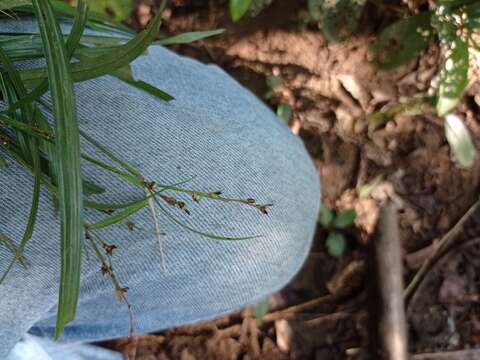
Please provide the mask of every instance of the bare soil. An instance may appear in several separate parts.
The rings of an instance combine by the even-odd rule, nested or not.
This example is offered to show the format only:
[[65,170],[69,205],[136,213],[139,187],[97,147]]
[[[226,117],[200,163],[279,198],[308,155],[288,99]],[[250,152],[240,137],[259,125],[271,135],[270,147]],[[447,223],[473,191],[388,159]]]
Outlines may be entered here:
[[[322,184],[322,202],[336,211],[354,207],[358,214],[354,229],[349,232],[349,252],[340,259],[331,258],[325,251],[325,231],[319,227],[312,251],[302,271],[288,287],[270,299],[270,313],[260,325],[255,322],[251,309],[201,324],[174,329],[132,340],[123,339],[105,345],[129,353],[136,352],[136,359],[326,359],[367,358],[368,333],[366,329],[367,301],[364,289],[369,277],[366,266],[366,249],[376,225],[380,207],[389,200],[399,207],[400,233],[404,254],[406,283],[432,251],[432,243],[448,232],[477,199],[480,171],[480,163],[467,170],[459,168],[453,161],[444,134],[443,124],[432,109],[424,108],[420,115],[400,114],[390,122],[379,125],[367,120],[370,114],[386,106],[395,106],[402,99],[425,94],[441,63],[440,50],[434,45],[414,62],[393,71],[379,71],[370,63],[369,45],[381,29],[401,14],[409,11],[405,5],[398,4],[383,8],[369,7],[359,32],[342,43],[327,43],[316,25],[306,25],[301,21],[305,5],[301,0],[278,0],[258,16],[233,24],[228,16],[226,1],[174,0],[164,12],[165,24],[163,31],[167,34],[224,27],[226,34],[190,45],[174,47],[175,51],[209,63],[216,63],[263,99],[268,90],[266,76],[281,75],[283,83],[267,101],[273,108],[281,101],[289,103],[294,113],[289,125],[304,141],[318,169]],[[442,352],[466,349],[468,354],[458,358],[467,359],[475,347],[480,347],[480,247],[479,242],[480,226],[474,216],[466,225],[455,247],[434,266],[411,300],[407,309],[411,353]],[[471,131],[476,145],[480,139],[480,95],[476,95],[479,84],[474,83],[457,109]],[[155,3],[141,0],[129,24],[141,28],[150,19]],[[285,313],[274,312],[312,299],[319,299],[315,305]],[[373,183],[371,190],[358,196],[365,186]]]

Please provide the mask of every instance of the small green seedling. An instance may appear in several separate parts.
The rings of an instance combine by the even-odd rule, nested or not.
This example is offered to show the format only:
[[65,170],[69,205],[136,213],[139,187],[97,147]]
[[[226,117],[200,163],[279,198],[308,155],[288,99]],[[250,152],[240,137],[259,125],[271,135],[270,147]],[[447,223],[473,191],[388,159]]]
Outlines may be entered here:
[[[222,31],[191,32],[157,40],[166,0],[162,2],[157,14],[138,35],[121,23],[98,13],[89,11],[89,3],[97,10],[111,6],[114,1],[100,1],[77,0],[75,8],[60,0],[0,0],[0,17],[18,20],[24,15],[36,18],[39,34],[27,34],[5,29],[0,33],[0,97],[2,108],[0,112],[0,166],[6,166],[6,160],[24,168],[32,175],[31,202],[24,210],[27,216],[20,238],[10,238],[0,232],[0,245],[12,252],[11,259],[1,259],[0,285],[9,279],[9,275],[18,262],[25,263],[24,252],[33,236],[43,208],[41,190],[46,189],[52,197],[60,227],[58,240],[60,272],[55,340],[59,338],[65,326],[75,318],[80,289],[80,279],[83,250],[87,246],[97,256],[102,274],[109,277],[114,287],[117,298],[127,306],[131,316],[131,307],[124,295],[128,288],[120,285],[112,266],[112,256],[117,245],[108,243],[97,232],[130,221],[130,217],[148,209],[161,255],[160,262],[164,264],[159,220],[157,214],[192,233],[218,240],[238,240],[256,237],[233,237],[203,232],[184,223],[173,211],[181,211],[183,217],[190,214],[189,206],[201,200],[242,204],[266,215],[271,205],[258,203],[254,198],[243,199],[227,197],[219,191],[207,192],[182,187],[193,178],[166,185],[144,177],[141,171],[111,151],[108,143],[100,143],[81,129],[76,102],[74,83],[111,75],[128,85],[162,101],[171,101],[174,97],[142,80],[135,79],[131,67],[132,62],[143,55],[151,44],[182,44],[217,34]],[[93,200],[88,196],[108,191],[101,186],[84,178],[81,165],[85,162],[110,173],[145,194],[130,202],[113,202]],[[15,62],[34,60],[39,59],[44,67],[17,68]],[[62,33],[59,21],[70,17],[72,26],[68,34]],[[86,142],[103,156],[91,156],[85,152]],[[48,92],[51,101],[48,105],[41,96]],[[121,0],[127,5],[133,0]],[[95,36],[90,35],[89,30],[95,31]],[[107,164],[101,157],[110,159]],[[92,212],[98,215],[92,218]]]
[[327,252],[334,257],[340,257],[347,251],[347,241],[344,232],[345,230],[354,225],[354,222],[357,216],[355,209],[348,209],[338,213],[335,213],[330,209],[323,204],[320,211],[319,224],[329,232],[326,242]]
[[238,21],[247,14],[251,16],[255,16],[259,14],[263,9],[270,5],[273,0],[230,0],[229,2],[230,14],[233,21]]
[[289,104],[284,102],[281,102],[277,107],[277,115],[281,121],[287,124],[291,118],[293,114],[293,112]]
[[266,82],[268,90],[263,97],[276,105],[276,113],[279,119],[286,124],[288,124],[293,115],[293,111],[289,104],[283,99],[278,89],[283,83],[283,79],[281,75],[268,75],[266,78]]
[[268,313],[268,298],[264,298],[254,305],[254,313],[257,324],[261,324],[262,322],[263,317]]

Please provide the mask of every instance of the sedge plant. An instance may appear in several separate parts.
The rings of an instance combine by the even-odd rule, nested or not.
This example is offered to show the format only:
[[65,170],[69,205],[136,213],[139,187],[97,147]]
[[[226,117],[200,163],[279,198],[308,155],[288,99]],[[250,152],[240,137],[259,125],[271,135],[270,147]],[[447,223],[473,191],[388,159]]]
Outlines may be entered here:
[[[11,162],[16,162],[31,173],[34,181],[30,209],[24,209],[29,218],[21,239],[11,239],[0,231],[0,243],[14,253],[4,273],[0,275],[0,282],[7,281],[10,270],[19,263],[24,266],[29,266],[23,252],[35,231],[42,187],[48,191],[57,210],[60,227],[59,239],[61,272],[55,338],[59,337],[67,324],[74,319],[79,296],[82,250],[87,245],[99,260],[101,272],[110,277],[119,299],[129,306],[125,294],[128,288],[120,285],[113,269],[112,258],[116,246],[105,241],[97,230],[121,225],[135,228],[129,217],[145,208],[149,208],[160,247],[159,216],[191,231],[196,234],[219,240],[239,240],[248,238],[231,237],[200,231],[184,223],[178,214],[190,214],[188,203],[178,200],[177,194],[189,195],[192,204],[201,201],[218,201],[244,205],[266,214],[271,204],[260,204],[253,198],[244,199],[230,198],[217,191],[202,191],[186,187],[187,180],[176,184],[163,184],[144,177],[141,171],[109,150],[107,145],[96,141],[93,136],[84,132],[78,122],[74,84],[107,75],[113,76],[161,101],[171,101],[174,97],[147,82],[133,78],[130,64],[153,44],[168,45],[190,42],[221,33],[222,30],[186,33],[163,39],[156,39],[161,22],[160,15],[155,16],[145,30],[136,34],[122,24],[89,10],[87,0],[78,0],[76,9],[58,0],[0,0],[0,18],[10,17],[14,20],[26,16],[36,19],[40,33],[0,33],[0,172]],[[90,199],[90,195],[103,193],[107,190],[82,176],[82,164],[86,162],[107,171],[142,190],[142,197],[127,203],[98,202]],[[87,154],[80,145],[81,137],[109,159],[109,163]],[[19,70],[17,62],[36,59],[43,60],[44,66]],[[58,21],[60,17],[74,19],[67,35],[62,32]],[[100,220],[93,221],[83,214],[86,207],[104,215]],[[50,95],[51,106],[45,101],[44,94]],[[49,114],[53,115],[53,121],[47,120]]]

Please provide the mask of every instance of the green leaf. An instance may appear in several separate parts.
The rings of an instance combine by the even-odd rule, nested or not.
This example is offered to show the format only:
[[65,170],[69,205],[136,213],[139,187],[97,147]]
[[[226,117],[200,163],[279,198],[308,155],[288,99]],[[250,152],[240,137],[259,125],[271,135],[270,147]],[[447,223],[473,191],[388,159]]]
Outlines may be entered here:
[[[19,251],[19,249],[10,237],[2,233],[0,233],[0,244],[4,244],[6,248],[14,254],[17,254]],[[27,260],[24,256],[19,257],[19,261],[25,269],[27,268],[29,264]]]
[[[52,135],[51,134],[42,130],[43,129],[33,127],[24,121],[13,119],[7,117],[0,113],[0,125],[10,126],[15,129],[21,132],[40,139],[44,139]],[[27,147],[25,148],[22,147],[22,151],[28,158],[30,155],[30,150],[26,144]],[[20,144],[18,145],[23,145],[23,142],[20,142],[20,138],[18,138]]]
[[76,111],[75,97],[72,76],[66,46],[52,7],[48,0],[33,0],[33,4],[42,37],[55,119],[55,125],[58,173],[58,185],[60,210],[61,246],[61,274],[55,338],[58,339],[66,324],[74,319],[79,295],[81,262],[83,239],[83,207],[79,132]]
[[322,5],[321,16],[320,22],[322,27],[322,31],[329,41],[341,41],[355,32],[358,26],[358,23],[360,19],[364,5],[367,1],[363,0],[331,0],[329,1],[324,1]]
[[142,180],[136,176],[122,171],[113,166],[106,163],[102,161],[89,156],[90,155],[82,154],[81,157],[85,160],[97,166],[115,174],[123,179],[129,183],[143,187],[144,184]]
[[[123,45],[94,57],[86,57],[80,61],[71,65],[71,74],[75,82],[83,81],[109,74],[116,70],[128,65],[134,60],[145,52],[154,39],[158,31],[161,21],[161,17],[159,13],[143,32],[139,33],[135,38]],[[38,69],[31,69],[22,71],[22,79],[31,86],[36,86],[45,76],[45,69],[42,68]]]
[[355,209],[349,209],[344,211],[343,211],[336,216],[333,221],[333,227],[337,228],[338,229],[344,229],[349,227],[353,225],[355,220],[357,216]]
[[404,19],[400,20],[386,28],[377,39],[372,46],[377,66],[383,69],[392,69],[408,62],[416,57],[428,47],[433,35],[433,29],[431,25],[432,12],[423,12],[417,15],[410,16]]
[[[31,167],[34,177],[34,181],[32,195],[32,200],[28,220],[22,238],[13,258],[7,267],[0,280],[0,284],[5,280],[15,263],[23,257],[23,253],[27,243],[32,237],[36,222],[39,204],[41,179],[41,169],[38,140],[34,137],[29,137],[24,139],[26,148],[22,148],[22,158],[32,163]],[[26,90],[21,82],[19,74],[14,65],[0,47],[0,62],[6,71],[5,77],[2,76],[2,81],[5,89],[9,89],[7,99],[9,104],[17,100],[17,95],[22,96],[26,94]],[[33,118],[33,109],[28,106],[23,106],[18,117],[19,122],[24,122],[30,126],[34,125]]]
[[197,41],[224,33],[226,29],[215,29],[217,30],[204,31],[188,32],[173,36],[158,40],[154,42],[154,44],[163,45],[187,44]]
[[343,255],[346,251],[347,249],[347,243],[345,238],[343,234],[336,232],[331,232],[327,238],[326,243],[327,250],[329,254],[333,257],[339,257]]
[[252,1],[248,10],[248,16],[253,17],[257,16],[259,14],[273,2],[273,0],[252,0]]
[[[88,24],[91,29],[102,31],[110,31],[115,30],[119,31],[123,34],[132,34],[135,32],[123,24],[122,23],[102,14],[98,13],[90,13]],[[51,2],[55,12],[62,15],[73,16],[75,15],[77,10],[73,7],[69,5],[63,0],[51,0]],[[91,5],[95,5],[99,0],[90,0],[89,3]],[[163,10],[163,4],[159,11]]]
[[453,114],[448,114],[445,118],[445,135],[453,153],[455,160],[463,167],[471,167],[474,163],[476,154],[472,139],[468,130],[461,119],[457,116]]
[[261,323],[263,318],[268,312],[268,298],[265,298],[258,302],[254,307],[254,313],[257,324],[260,324]]
[[1,0],[0,5],[0,9],[1,11],[11,9],[17,7],[31,4],[31,0]]
[[308,0],[308,10],[309,14],[313,20],[317,21],[321,21],[321,18],[323,14],[323,12],[322,8],[324,3],[324,0]]
[[[90,16],[87,24],[89,28],[98,31],[103,31],[116,32],[123,35],[130,35],[135,32],[120,22],[98,13],[92,13]],[[34,11],[31,0],[1,0],[0,10],[4,10],[12,8],[15,8],[15,12],[29,14],[35,13]],[[67,4],[64,0],[51,0],[49,1],[57,15],[72,17],[76,14],[76,8]],[[98,0],[91,0],[90,3],[94,5]]]
[[100,13],[104,15],[108,15],[113,14],[114,19],[121,21],[127,19],[130,15],[133,9],[133,0],[96,0],[91,2],[91,6],[93,11]]
[[322,204],[320,211],[319,220],[319,222],[323,228],[328,229],[331,225],[334,218],[334,213],[326,206]]
[[251,4],[252,0],[230,0],[229,4],[230,12],[231,17],[235,22],[239,20],[245,15],[249,8]]
[[443,116],[453,109],[457,104],[463,94],[468,82],[469,53],[467,43],[460,38],[456,38],[453,43],[449,43],[450,48],[448,49],[445,63],[440,75],[440,84],[438,93],[437,110],[439,116]]
[[113,161],[117,163],[132,175],[138,180],[142,178],[139,170],[135,167],[129,164],[123,160],[111,151],[105,146],[101,144],[86,133],[80,130],[80,135],[87,141],[103,153]]
[[105,192],[105,189],[102,187],[90,181],[84,179],[83,182],[83,191],[86,196],[94,195],[97,194],[101,194]]
[[[16,113],[12,114],[15,119],[10,119],[2,118],[2,123],[5,125],[14,127],[18,130],[15,135],[18,142],[19,147],[26,158],[30,157],[26,136],[21,132],[25,132],[27,127],[29,128],[28,124],[25,122],[21,113],[17,111]],[[6,74],[4,75],[0,71],[0,90],[5,100],[10,104],[16,101],[17,97],[17,93],[11,83],[11,79],[7,78]],[[10,72],[16,70],[7,55],[3,50],[3,48],[1,48],[2,63],[4,67],[8,66]]]
[[288,124],[289,121],[292,116],[293,113],[291,108],[289,105],[289,104],[281,102],[277,108],[277,115],[284,123]]
[[136,80],[129,76],[125,76],[125,74],[120,72],[115,71],[111,74],[113,75],[131,86],[137,88],[146,92],[164,101],[170,101],[175,99],[174,97],[162,90],[142,80]]
[[134,214],[142,209],[148,205],[148,200],[143,199],[130,206],[119,212],[113,215],[88,226],[88,229],[95,230],[107,227],[115,224]]
[[476,1],[468,6],[464,9],[462,9],[467,15],[467,20],[463,22],[463,26],[469,29],[476,29],[480,27],[480,2]]
[[[85,28],[88,17],[89,10],[87,2],[84,0],[80,0],[77,7],[77,12],[75,16],[72,28],[67,40],[66,45],[68,59],[70,60],[79,44]],[[48,79],[44,79],[32,92],[18,102],[11,106],[8,111],[10,112],[18,108],[24,104],[34,101],[38,98],[44,93],[48,90]]]

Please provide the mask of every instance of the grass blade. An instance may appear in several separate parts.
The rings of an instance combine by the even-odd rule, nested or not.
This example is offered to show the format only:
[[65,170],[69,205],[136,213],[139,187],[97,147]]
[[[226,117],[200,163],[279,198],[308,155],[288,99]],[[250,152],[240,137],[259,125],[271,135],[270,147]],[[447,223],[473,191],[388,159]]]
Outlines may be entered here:
[[80,284],[80,274],[83,239],[83,207],[79,133],[72,76],[68,59],[66,46],[51,4],[48,0],[33,0],[33,5],[43,42],[55,120],[58,175],[58,182],[61,234],[61,274],[55,338],[58,339],[66,324],[75,318]]
[[[67,55],[68,59],[70,60],[79,44],[85,28],[88,17],[88,3],[84,0],[79,0],[77,7],[78,10],[73,23],[72,29],[70,33],[66,43]],[[17,103],[10,107],[8,111],[11,112],[18,108],[23,104],[28,103],[34,101],[38,98],[44,93],[48,90],[48,79],[44,79],[41,84],[36,87],[27,97],[23,98]]]
[[31,0],[2,0],[0,3],[0,11],[8,10],[13,8],[26,5],[30,5],[31,4]]
[[187,44],[224,33],[226,29],[217,29],[215,30],[203,31],[187,32],[155,41],[154,44],[163,45]]
[[[4,234],[0,233],[0,243],[4,244],[6,248],[14,254],[16,254],[18,250],[18,248],[11,238]],[[27,260],[23,255],[19,260],[19,261],[25,269],[26,268],[30,265],[29,264]]]
[[115,73],[111,74],[133,87],[137,88],[146,92],[147,93],[167,102],[175,99],[174,97],[162,90],[144,81],[140,80],[136,80],[132,78],[125,77],[120,73]]
[[109,217],[102,219],[95,223],[88,226],[89,230],[95,230],[107,227],[115,224],[134,214],[142,209],[148,205],[148,199],[144,199],[139,201],[138,201],[121,211]]
[[[71,72],[74,82],[84,81],[101,76],[106,75],[129,64],[138,57],[143,54],[154,39],[159,29],[161,21],[160,12],[151,22],[148,27],[134,38],[125,44],[107,52],[95,57],[86,57],[78,62],[71,65]],[[45,78],[47,69],[41,68],[22,71],[22,79],[31,87],[37,86],[39,82]]]
[[[32,162],[32,170],[34,177],[31,207],[26,227],[23,235],[14,257],[11,261],[0,279],[0,284],[4,281],[13,267],[17,260],[21,259],[26,245],[33,234],[38,212],[40,194],[41,176],[41,167],[38,140],[34,137],[25,138],[27,148],[23,150],[23,157]],[[6,70],[6,76],[2,78],[6,89],[10,89],[9,93],[12,97],[6,100],[13,101],[17,95],[21,96],[26,93],[26,89],[24,88],[19,75],[13,64],[0,47],[0,62]],[[33,111],[31,107],[22,107],[19,118],[23,122],[31,126],[34,125],[33,118]]]

